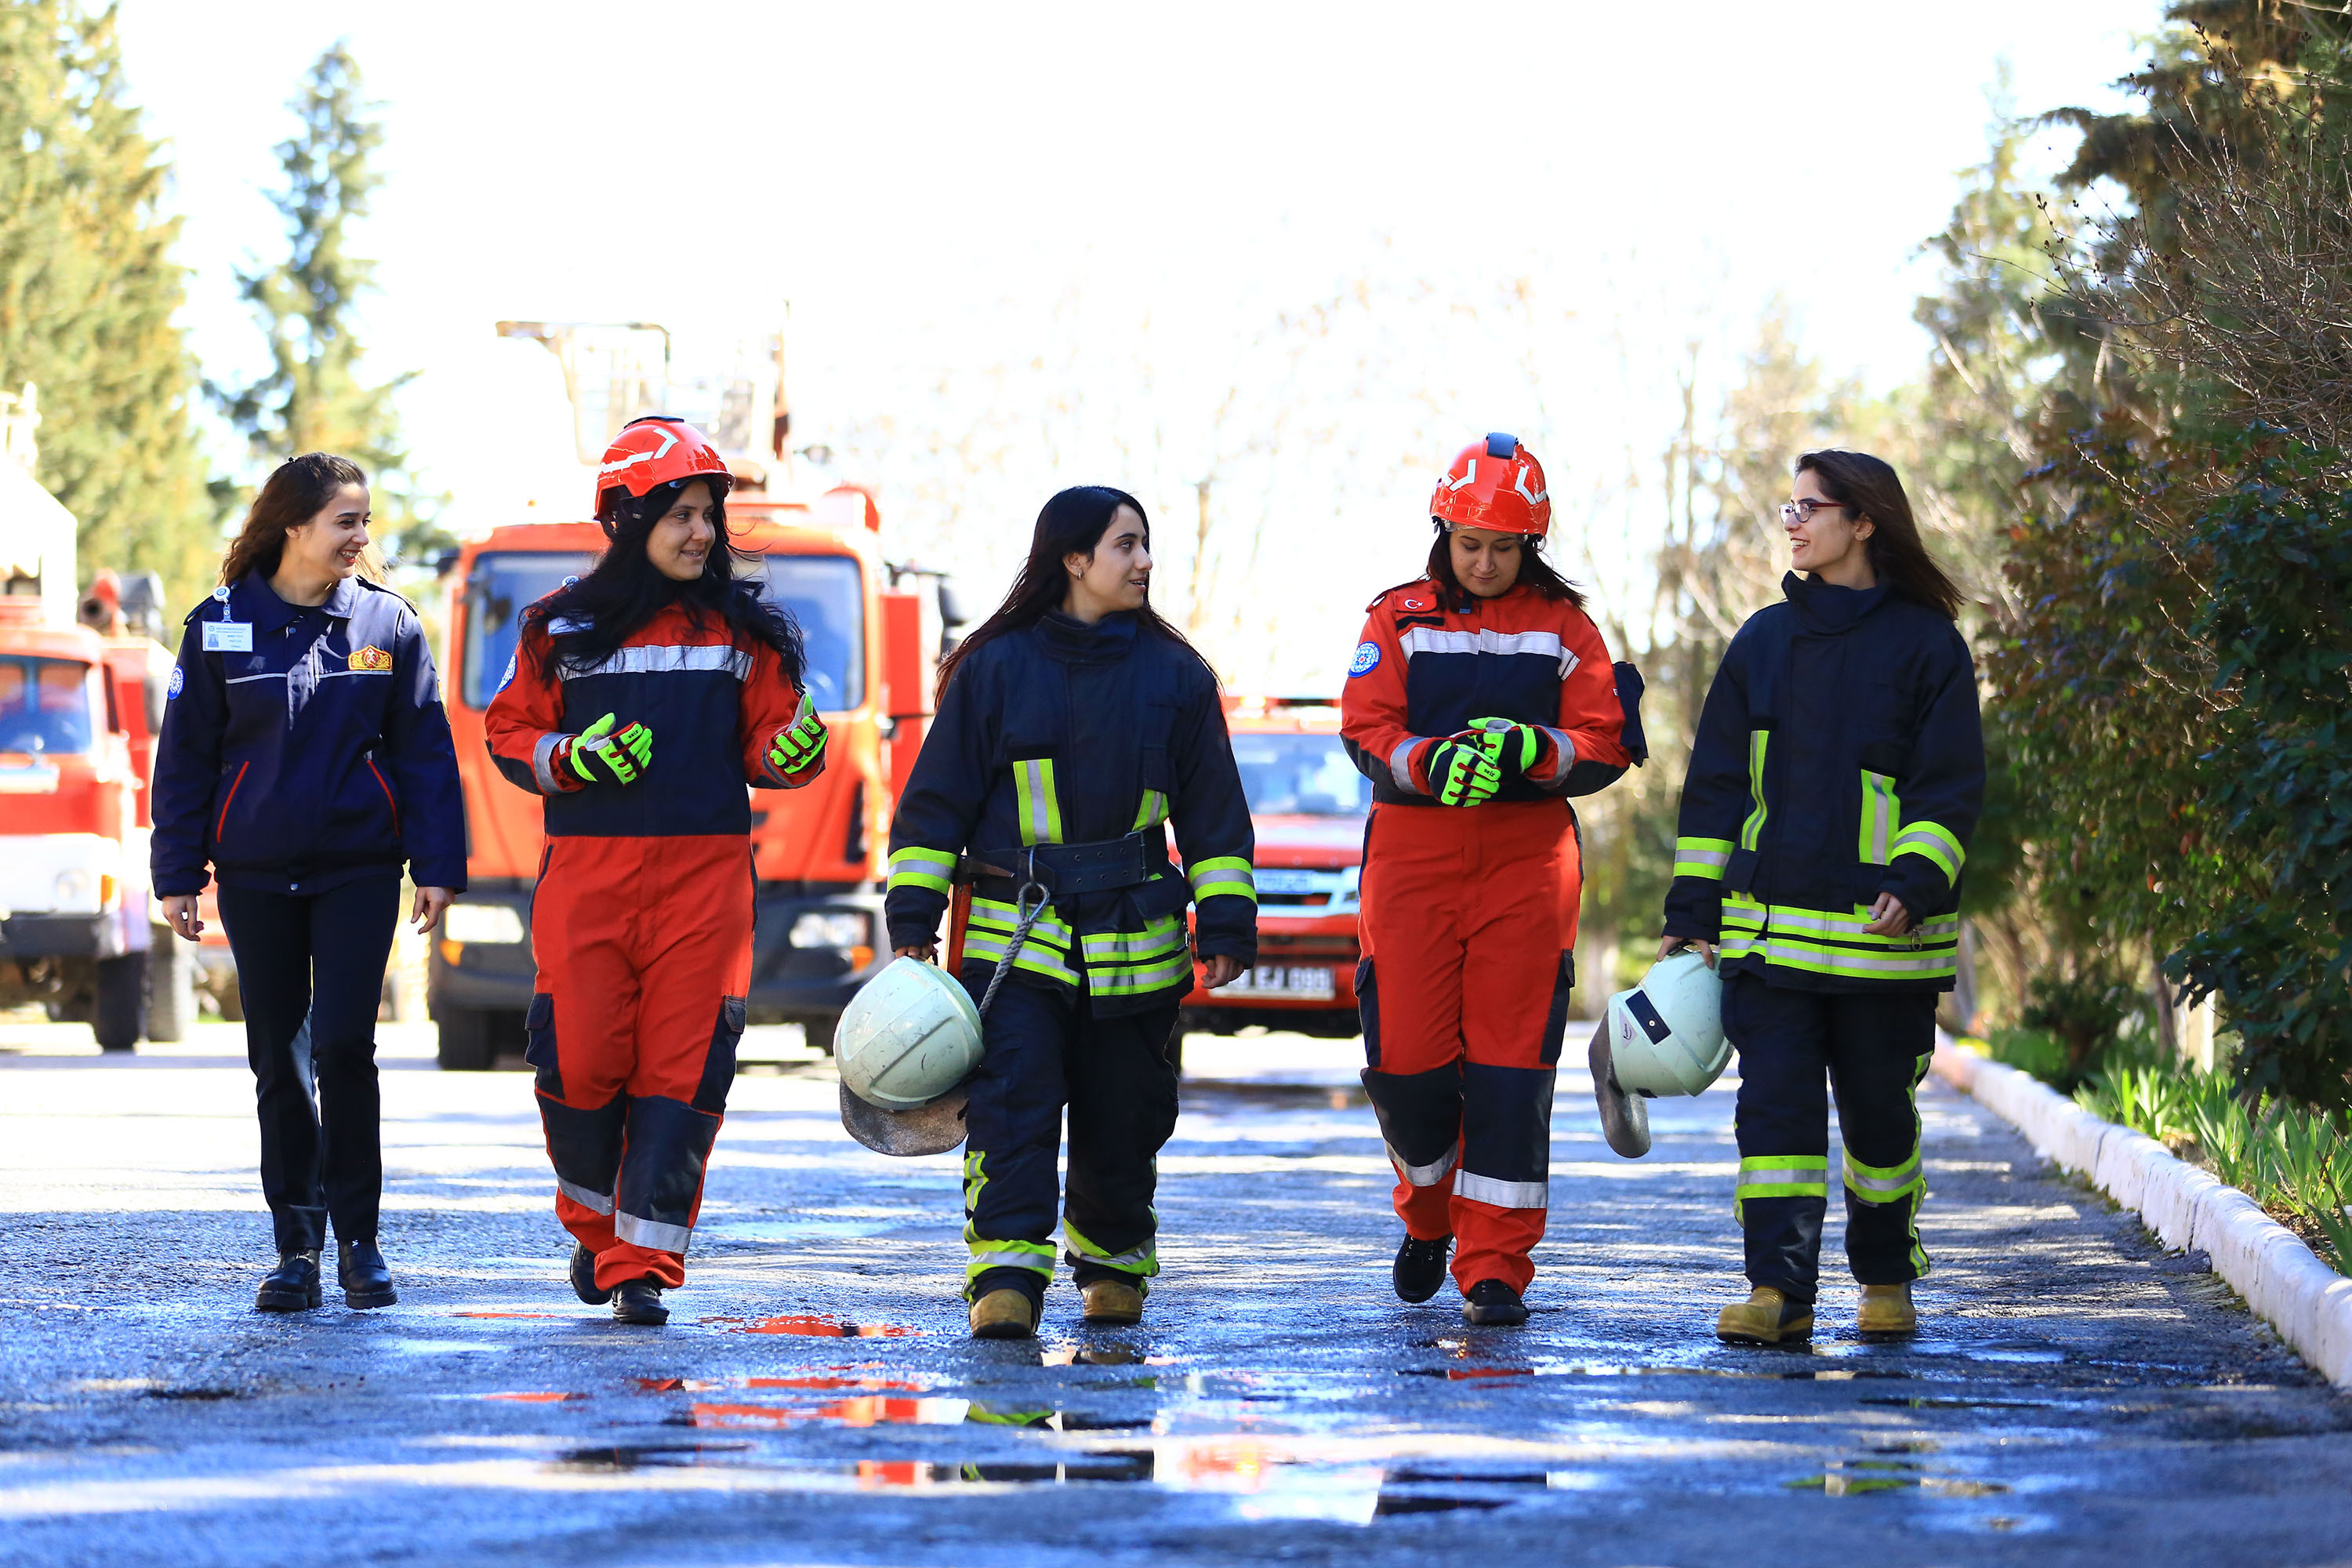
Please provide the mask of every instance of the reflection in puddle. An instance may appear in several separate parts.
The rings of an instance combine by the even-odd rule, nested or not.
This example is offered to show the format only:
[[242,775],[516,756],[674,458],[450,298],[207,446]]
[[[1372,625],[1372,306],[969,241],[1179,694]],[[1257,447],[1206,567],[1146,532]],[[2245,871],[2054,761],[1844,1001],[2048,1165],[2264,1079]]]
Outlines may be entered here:
[[559,1456],[556,1463],[563,1468],[622,1471],[648,1468],[677,1468],[702,1464],[708,1456],[746,1452],[752,1445],[742,1443],[598,1447],[568,1450]]
[[[636,1392],[644,1393],[703,1393],[736,1389],[783,1389],[814,1391],[841,1391],[921,1393],[924,1384],[897,1377],[817,1375],[793,1377],[773,1377],[737,1375],[719,1378],[638,1377],[628,1380]],[[861,1368],[842,1368],[845,1372],[867,1370]]]
[[592,1396],[583,1392],[533,1391],[530,1392],[496,1392],[469,1396],[488,1401],[531,1404],[548,1404],[587,1400]]
[[1177,1364],[1181,1358],[1164,1355],[1152,1355],[1118,1346],[1090,1346],[1064,1343],[1041,1350],[1039,1364],[1047,1367],[1072,1365],[1144,1365],[1161,1366]]
[[2008,1485],[1924,1473],[1917,1465],[1900,1460],[1854,1460],[1830,1464],[1823,1473],[1784,1482],[1784,1489],[1794,1490],[1818,1490],[1830,1497],[1857,1496],[1881,1492],[1909,1491],[1955,1498],[1979,1498],[2008,1493]]
[[839,1320],[812,1315],[792,1314],[752,1320],[730,1317],[711,1317],[697,1320],[702,1325],[729,1325],[729,1331],[747,1333],[833,1338],[905,1337],[917,1335],[921,1331],[899,1325],[852,1323]]
[[693,1403],[679,1424],[699,1427],[781,1427],[802,1423],[819,1422],[858,1427],[889,1425],[951,1426],[964,1423],[971,1403],[961,1399],[862,1395],[808,1405]]
[[553,1321],[564,1319],[566,1314],[534,1311],[478,1310],[457,1310],[449,1315],[460,1319],[481,1320],[540,1320]]

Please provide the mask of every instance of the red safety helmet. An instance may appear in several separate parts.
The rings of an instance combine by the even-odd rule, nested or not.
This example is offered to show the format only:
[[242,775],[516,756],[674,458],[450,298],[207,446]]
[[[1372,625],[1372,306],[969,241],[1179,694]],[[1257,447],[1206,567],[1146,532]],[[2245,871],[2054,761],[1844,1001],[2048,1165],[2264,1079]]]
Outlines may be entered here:
[[1430,506],[1433,517],[1444,524],[1538,536],[1548,534],[1551,515],[1544,472],[1534,456],[1511,435],[1496,433],[1461,450],[1434,490]]
[[722,498],[731,487],[732,476],[724,458],[704,435],[677,416],[647,416],[630,421],[610,444],[597,472],[594,516],[604,519],[614,491],[623,491],[630,500],[641,499],[660,486],[690,479],[702,479],[712,484],[716,496]]

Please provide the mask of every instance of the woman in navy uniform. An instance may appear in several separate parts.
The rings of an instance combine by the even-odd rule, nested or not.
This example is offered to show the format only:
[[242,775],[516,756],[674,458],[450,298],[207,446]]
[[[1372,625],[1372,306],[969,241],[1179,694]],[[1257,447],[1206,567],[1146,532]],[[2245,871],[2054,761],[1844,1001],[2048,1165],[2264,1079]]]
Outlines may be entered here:
[[[223,563],[220,587],[191,613],[170,684],[153,785],[152,884],[177,934],[194,942],[203,929],[196,909],[209,862],[237,973],[260,1120],[262,1182],[279,1257],[257,1292],[257,1310],[288,1312],[321,1304],[320,1253],[331,1220],[344,1298],[352,1307],[383,1307],[397,1299],[377,1240],[382,1171],[373,1030],[405,862],[417,887],[411,917],[428,931],[465,881],[466,847],[460,786],[434,665],[416,614],[401,595],[362,576],[370,495],[361,468],[338,456],[310,452],[280,465],[263,487]],[[295,1052],[306,1021],[310,1033],[308,1065]]]
[[[1034,879],[1050,895],[984,1019],[984,1059],[970,1089],[965,1179],[968,1302],[974,1336],[1019,1339],[1034,1334],[1054,1267],[1056,1209],[1087,1322],[1135,1323],[1156,1274],[1155,1157],[1176,1123],[1178,1064],[1173,1045],[1178,1005],[1193,986],[1182,911],[1197,903],[1196,946],[1211,988],[1229,984],[1255,959],[1254,837],[1213,670],[1149,603],[1149,525],[1139,501],[1115,489],[1087,486],[1060,491],[1040,511],[1029,556],[1004,603],[941,666],[940,707],[894,818],[886,915],[895,952],[935,962],[938,925],[963,856],[973,890],[961,981],[982,999],[1017,931],[1021,886]],[[1056,1168],[1065,1104],[1070,1123],[1066,1203],[1060,1205]],[[1170,826],[1184,860],[1181,875],[1168,859]]]
[[1857,1328],[1865,1335],[1909,1333],[1916,1325],[1909,1284],[1929,1269],[1916,1222],[1925,1190],[1916,1089],[1930,1060],[1937,996],[1955,984],[1961,868],[1980,806],[1985,769],[1973,658],[1955,624],[1960,593],[1927,553],[1896,471],[1867,454],[1830,449],[1801,455],[1782,515],[1797,568],[1783,580],[1786,601],[1752,616],[1732,640],[1703,707],[1683,795],[1661,953],[1694,944],[1723,973],[1722,1026],[1740,1055],[1736,1212],[1743,1229],[1750,1299],[1723,1308],[1717,1332],[1730,1342],[1775,1343],[1811,1337],[1829,1174],[1824,1077],[1838,1103],[1848,1259],[1863,1291]]

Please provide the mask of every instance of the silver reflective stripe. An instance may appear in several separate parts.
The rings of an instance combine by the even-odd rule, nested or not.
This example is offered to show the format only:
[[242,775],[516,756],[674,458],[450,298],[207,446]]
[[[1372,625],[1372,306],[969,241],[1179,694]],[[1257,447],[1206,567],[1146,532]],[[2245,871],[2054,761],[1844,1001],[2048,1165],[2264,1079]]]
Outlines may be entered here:
[[[1848,918],[1802,912],[1778,906],[1769,907],[1769,923],[1773,930],[1811,931],[1844,937],[1868,935],[1869,916]],[[1958,921],[1957,915],[1923,922],[1907,934],[1906,940],[1930,941],[1941,938],[1957,939]],[[1686,854],[1683,858],[1698,858]]]
[[623,1212],[616,1212],[614,1216],[614,1234],[623,1241],[656,1250],[683,1254],[687,1251],[692,1233],[692,1226],[663,1224]]
[[1548,1208],[1549,1182],[1510,1182],[1476,1174],[1465,1169],[1455,1176],[1454,1196],[1508,1209],[1539,1210]]
[[533,778],[544,795],[562,793],[561,783],[552,770],[552,757],[555,750],[568,736],[554,731],[542,734],[535,744],[532,756]]
[[558,1177],[556,1184],[560,1194],[600,1215],[608,1215],[613,1213],[614,1206],[611,1195],[598,1193]]
[[1750,947],[1749,952],[1762,952],[1769,960],[1801,965],[1832,960],[1841,972],[1895,974],[1924,973],[1940,973],[1949,970],[1955,959],[1951,949],[1937,949],[1914,957],[1842,948],[1827,953],[1817,948],[1773,942],[1769,938]]
[[1906,1163],[1885,1175],[1870,1174],[1853,1160],[1850,1153],[1845,1156],[1843,1176],[1845,1185],[1865,1202],[1888,1203],[1898,1201],[1918,1184],[1920,1177],[1919,1156],[1916,1152]]
[[1559,678],[1564,679],[1581,662],[1577,655],[1564,647],[1557,633],[1538,631],[1503,633],[1491,630],[1451,631],[1417,626],[1405,631],[1399,642],[1406,659],[1420,652],[1538,656],[1554,659]]
[[1453,1169],[1459,1156],[1459,1145],[1448,1150],[1440,1160],[1427,1165],[1416,1166],[1409,1164],[1393,1146],[1386,1146],[1386,1151],[1392,1163],[1409,1184],[1417,1187],[1435,1186],[1444,1180]]
[[1422,792],[1412,774],[1411,757],[1413,747],[1419,743],[1421,737],[1409,737],[1392,752],[1389,763],[1392,776],[1400,788],[1409,793],[1417,794]]
[[592,667],[564,666],[561,675],[566,679],[604,675],[693,672],[727,672],[740,680],[748,677],[752,664],[751,655],[727,645],[661,645],[623,647]]
[[1055,1262],[1050,1251],[1043,1256],[1026,1251],[1004,1252],[973,1250],[968,1263],[968,1274],[990,1268],[1016,1268],[1032,1269],[1051,1276]]
[[1549,779],[1540,782],[1555,785],[1565,783],[1577,757],[1573,741],[1566,732],[1548,726],[1536,726],[1551,739],[1556,748],[1554,771]]

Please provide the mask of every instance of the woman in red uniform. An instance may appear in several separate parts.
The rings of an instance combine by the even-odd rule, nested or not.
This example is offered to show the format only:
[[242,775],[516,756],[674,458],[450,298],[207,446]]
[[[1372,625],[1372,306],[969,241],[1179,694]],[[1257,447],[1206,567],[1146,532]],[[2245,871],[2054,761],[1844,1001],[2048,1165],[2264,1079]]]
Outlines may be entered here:
[[1400,1298],[1419,1303],[1439,1289],[1449,1247],[1470,1323],[1518,1325],[1548,1207],[1549,1105],[1571,988],[1581,868],[1575,819],[1565,796],[1597,792],[1639,757],[1638,676],[1616,669],[1578,594],[1539,552],[1551,514],[1540,465],[1512,436],[1493,434],[1459,454],[1431,500],[1436,536],[1423,576],[1374,600],[1342,696],[1343,738],[1376,795],[1364,858],[1359,996],[1369,1066],[1362,1075],[1398,1176],[1393,1204],[1406,1228],[1392,1276]]
[[706,1167],[731,1083],[751,959],[753,879],[746,785],[794,788],[821,773],[826,730],[802,696],[802,637],[790,616],[761,595],[757,576],[739,577],[722,509],[730,477],[722,458],[690,425],[657,416],[633,422],[617,437],[600,470],[597,515],[613,542],[592,572],[526,610],[514,660],[487,715],[488,746],[509,780],[543,796],[547,847],[531,913],[536,992],[528,1017],[528,1049],[557,1187],[556,1213],[575,1239],[571,1281],[581,1299],[634,1324],[667,1321],[661,1291],[679,1286]]

